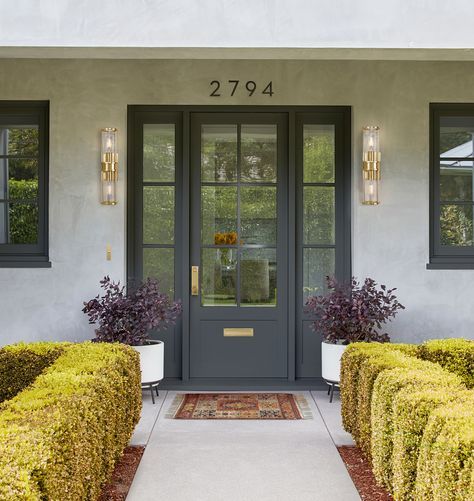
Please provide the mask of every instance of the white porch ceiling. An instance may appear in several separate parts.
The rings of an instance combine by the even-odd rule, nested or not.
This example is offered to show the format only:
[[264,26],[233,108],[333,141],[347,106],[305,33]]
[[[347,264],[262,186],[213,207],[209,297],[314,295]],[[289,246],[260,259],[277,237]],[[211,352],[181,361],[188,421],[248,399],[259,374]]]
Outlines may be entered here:
[[357,0],[80,0],[1,0],[0,5],[0,57],[158,58],[313,59],[402,59],[425,60],[474,60],[474,9],[471,0]]

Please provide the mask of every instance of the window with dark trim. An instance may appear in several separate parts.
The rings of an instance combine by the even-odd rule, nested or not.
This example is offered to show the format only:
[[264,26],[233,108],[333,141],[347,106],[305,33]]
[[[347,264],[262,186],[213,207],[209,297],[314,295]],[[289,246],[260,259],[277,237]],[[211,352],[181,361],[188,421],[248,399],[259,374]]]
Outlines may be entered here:
[[41,101],[0,101],[0,267],[49,267],[48,248],[48,155],[49,102]]

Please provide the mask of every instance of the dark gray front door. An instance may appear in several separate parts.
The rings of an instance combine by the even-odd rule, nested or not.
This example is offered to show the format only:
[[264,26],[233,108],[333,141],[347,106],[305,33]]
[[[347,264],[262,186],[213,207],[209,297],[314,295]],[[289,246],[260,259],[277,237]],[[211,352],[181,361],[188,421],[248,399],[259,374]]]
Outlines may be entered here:
[[190,158],[191,180],[191,230],[190,255],[192,268],[190,306],[190,378],[287,378],[288,318],[288,280],[287,217],[288,195],[288,144],[287,115],[282,113],[196,113],[191,115],[191,145]]
[[[348,107],[257,106],[130,106],[128,128],[127,198],[128,208],[128,282],[132,285],[148,277],[157,278],[163,291],[183,303],[183,312],[175,326],[151,334],[165,343],[165,383],[168,388],[189,387],[216,389],[228,388],[298,386],[317,387],[321,380],[321,335],[311,330],[311,318],[303,307],[308,296],[325,293],[325,276],[330,275],[346,280],[350,277],[351,149],[351,113]],[[196,295],[192,293],[192,266],[198,267],[199,283],[195,283]]]

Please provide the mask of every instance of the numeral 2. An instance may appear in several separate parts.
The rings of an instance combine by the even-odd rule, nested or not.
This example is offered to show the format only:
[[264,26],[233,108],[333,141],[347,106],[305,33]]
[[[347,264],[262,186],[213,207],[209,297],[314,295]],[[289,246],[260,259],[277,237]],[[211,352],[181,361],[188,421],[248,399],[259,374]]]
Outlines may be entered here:
[[216,80],[212,80],[210,84],[212,87],[214,84],[215,88],[211,93],[210,96],[216,97],[220,97],[222,95],[219,93],[218,92],[220,88],[220,82]]

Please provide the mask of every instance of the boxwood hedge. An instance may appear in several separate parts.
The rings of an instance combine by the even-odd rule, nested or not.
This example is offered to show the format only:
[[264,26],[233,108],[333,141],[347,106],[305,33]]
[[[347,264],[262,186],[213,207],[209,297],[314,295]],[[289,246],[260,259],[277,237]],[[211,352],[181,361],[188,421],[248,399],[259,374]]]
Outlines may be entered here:
[[448,388],[441,386],[432,385],[425,388],[415,390],[410,386],[404,388],[398,392],[394,399],[393,410],[393,444],[392,467],[392,491],[395,499],[406,500],[415,499],[414,492],[417,475],[417,468],[421,441],[431,413],[437,408],[452,404],[462,399],[468,399],[472,397],[472,392],[461,389]]
[[21,343],[14,345],[5,346],[0,349],[0,403],[13,397],[19,392],[31,384],[42,371],[56,360],[69,343],[52,343],[40,342],[29,344]]
[[396,500],[422,500],[447,501],[474,500],[474,391],[468,388],[472,388],[474,379],[473,341],[450,339],[425,342],[422,346],[407,345],[368,345],[364,343],[351,345],[343,355],[341,363],[341,390],[343,421],[345,428],[351,432],[356,442],[365,452],[370,459],[378,482],[388,487]]
[[393,460],[393,447],[394,431],[401,423],[394,423],[394,402],[399,392],[403,389],[414,391],[415,390],[433,387],[446,389],[451,392],[463,388],[460,378],[454,374],[444,370],[437,364],[411,358],[412,368],[397,368],[386,370],[380,373],[374,385],[370,420],[372,425],[371,444],[371,452],[374,474],[378,483],[387,487],[389,491],[393,492],[392,478]]
[[370,457],[371,418],[370,420],[373,385],[379,373],[386,369],[397,367],[411,367],[414,359],[406,354],[416,353],[416,347],[412,345],[380,343],[354,343],[347,348],[342,357],[341,368],[341,382],[342,418],[345,429],[351,433],[358,446]]
[[431,340],[419,345],[417,354],[420,358],[438,363],[448,370],[457,374],[461,377],[468,388],[474,388],[474,341],[460,338],[454,338],[450,339],[445,339]]
[[460,399],[458,403],[443,406],[434,410],[428,420],[421,442],[414,498],[419,499],[429,499],[435,501],[462,501],[474,499],[473,465],[474,447],[474,396],[471,391],[471,399]]
[[[56,348],[62,353],[25,389],[9,400],[5,400],[0,406],[0,500],[95,500],[127,443],[139,418],[141,406],[139,355],[131,348],[121,344],[83,343],[67,345],[50,344],[50,351],[45,344],[41,349],[50,356]],[[20,350],[37,350],[36,345],[23,345]]]

